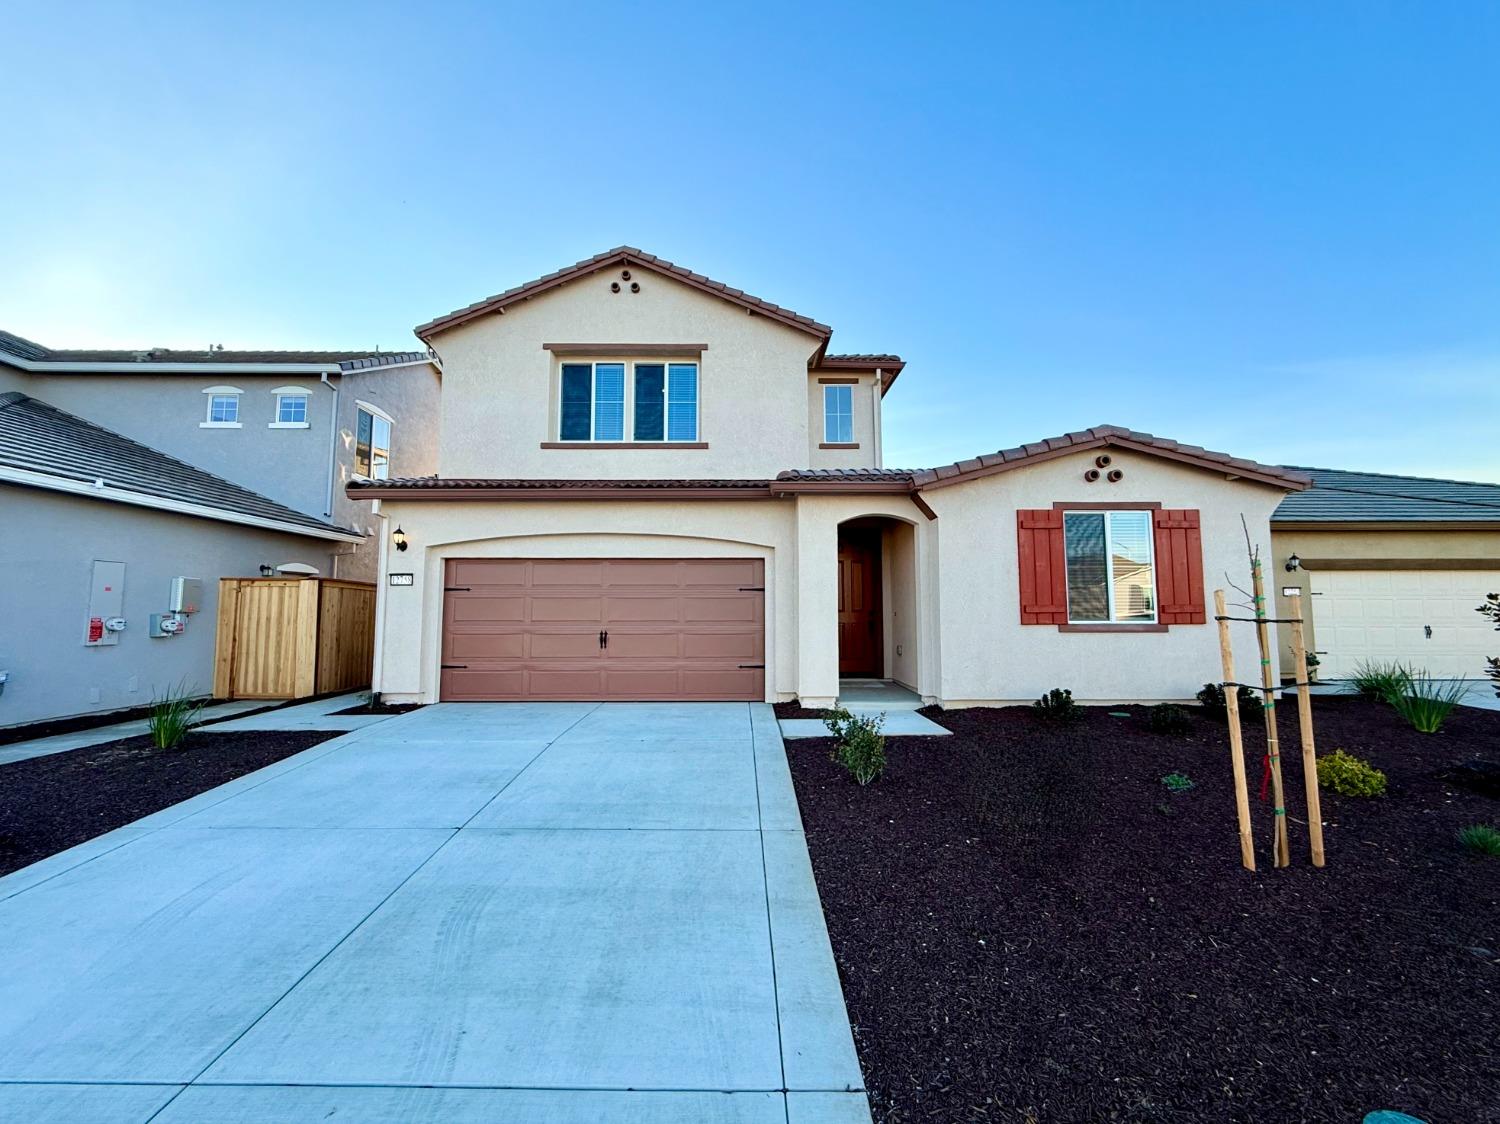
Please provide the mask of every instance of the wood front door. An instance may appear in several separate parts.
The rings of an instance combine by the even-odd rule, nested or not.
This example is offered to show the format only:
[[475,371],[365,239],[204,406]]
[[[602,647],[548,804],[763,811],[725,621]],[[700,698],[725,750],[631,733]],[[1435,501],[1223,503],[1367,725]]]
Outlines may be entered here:
[[881,552],[879,534],[846,534],[840,537],[838,557],[838,590],[839,674],[843,676],[880,678],[883,674],[883,643],[881,585]]

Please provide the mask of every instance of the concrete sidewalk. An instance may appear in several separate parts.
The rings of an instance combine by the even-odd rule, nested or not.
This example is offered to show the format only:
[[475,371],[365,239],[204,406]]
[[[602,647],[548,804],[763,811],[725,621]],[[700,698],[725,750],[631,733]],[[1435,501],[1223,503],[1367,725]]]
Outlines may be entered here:
[[781,740],[769,706],[745,704],[448,704],[386,719],[0,880],[0,924],[17,970],[0,977],[0,1118],[36,1121],[373,1121],[680,1122],[865,1124],[870,1118]]

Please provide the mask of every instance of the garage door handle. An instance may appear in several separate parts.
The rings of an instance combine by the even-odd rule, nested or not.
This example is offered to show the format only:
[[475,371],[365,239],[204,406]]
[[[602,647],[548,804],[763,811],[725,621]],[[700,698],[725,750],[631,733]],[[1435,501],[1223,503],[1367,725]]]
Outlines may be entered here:
[[445,586],[445,592],[454,592],[459,591],[466,592],[471,591],[471,587],[459,587]]
[[737,666],[740,669],[765,669],[765,664],[742,664]]
[[443,670],[452,669],[467,669],[469,665],[447,664],[441,664],[439,668]]
[[763,585],[759,587],[739,587],[738,592],[764,592],[765,588]]

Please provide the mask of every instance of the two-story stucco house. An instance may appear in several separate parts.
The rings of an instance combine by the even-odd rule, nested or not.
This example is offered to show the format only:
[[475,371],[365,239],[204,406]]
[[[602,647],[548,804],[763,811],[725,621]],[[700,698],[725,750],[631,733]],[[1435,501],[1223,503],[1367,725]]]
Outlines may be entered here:
[[[341,484],[355,478],[435,471],[439,375],[435,358],[426,354],[58,350],[0,331],[0,595],[0,728],[133,708],[175,688],[205,695],[212,684],[219,579],[285,571],[361,580],[374,579],[376,558],[367,533],[368,507],[346,499]],[[171,635],[152,622],[177,613]]]
[[[886,677],[946,706],[1030,699],[1058,685],[1084,700],[1183,699],[1220,674],[1216,630],[1205,608],[1205,581],[1246,571],[1243,518],[1253,539],[1269,552],[1268,518],[1283,496],[1308,484],[1300,474],[1117,428],[1099,427],[931,470],[882,467],[881,402],[904,368],[895,355],[830,353],[830,327],[627,246],[424,323],[415,331],[442,358],[444,381],[438,475],[350,485],[384,517],[374,687],[390,700],[665,699],[833,702],[845,677]],[[1235,626],[1247,654],[1253,642],[1249,626]]]
[[[52,348],[0,331],[0,392],[17,391],[240,485],[304,514],[363,532],[368,510],[344,497],[343,484],[355,479],[435,472],[441,369],[427,352],[170,350],[93,350]],[[334,577],[373,581],[376,558],[360,543],[336,556]]]

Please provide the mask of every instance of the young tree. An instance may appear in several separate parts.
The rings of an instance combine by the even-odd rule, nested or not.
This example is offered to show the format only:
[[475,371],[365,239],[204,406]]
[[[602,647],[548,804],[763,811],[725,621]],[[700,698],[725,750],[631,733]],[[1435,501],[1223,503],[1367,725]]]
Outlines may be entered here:
[[[1494,621],[1496,630],[1500,632],[1500,593],[1491,593],[1486,596],[1486,603],[1478,607],[1477,611]],[[1500,697],[1500,657],[1491,657],[1486,659],[1488,667],[1487,674],[1492,680],[1496,695]]]

